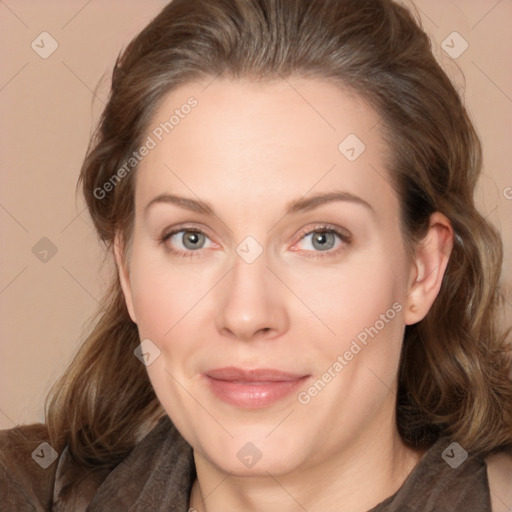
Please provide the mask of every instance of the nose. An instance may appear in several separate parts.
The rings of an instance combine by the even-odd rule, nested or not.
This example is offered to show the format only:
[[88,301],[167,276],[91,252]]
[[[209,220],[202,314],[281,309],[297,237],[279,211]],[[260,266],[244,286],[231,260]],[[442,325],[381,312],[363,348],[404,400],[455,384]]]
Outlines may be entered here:
[[286,301],[285,291],[275,276],[267,267],[267,262],[264,254],[252,263],[248,263],[238,256],[235,258],[234,267],[225,279],[218,291],[216,307],[216,326],[221,335],[242,341],[250,341],[258,339],[275,339],[289,329],[289,316]]

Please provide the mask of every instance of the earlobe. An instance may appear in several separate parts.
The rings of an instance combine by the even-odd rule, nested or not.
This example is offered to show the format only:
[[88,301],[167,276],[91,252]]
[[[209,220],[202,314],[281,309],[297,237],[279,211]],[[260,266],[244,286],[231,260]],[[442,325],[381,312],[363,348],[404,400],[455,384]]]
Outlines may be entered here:
[[431,216],[429,229],[426,235],[416,248],[412,269],[406,304],[405,321],[408,326],[420,321],[426,316],[439,292],[453,246],[453,229],[448,218],[437,211]]
[[116,266],[120,282],[123,292],[127,309],[131,318],[134,323],[137,323],[133,303],[128,260],[125,249],[118,233],[115,237],[113,247]]

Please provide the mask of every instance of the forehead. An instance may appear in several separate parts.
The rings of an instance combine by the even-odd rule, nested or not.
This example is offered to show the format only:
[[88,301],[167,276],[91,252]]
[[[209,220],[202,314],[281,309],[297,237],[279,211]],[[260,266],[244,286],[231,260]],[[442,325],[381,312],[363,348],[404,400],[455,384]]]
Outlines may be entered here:
[[269,200],[276,198],[286,201],[303,195],[314,188],[318,192],[342,187],[351,192],[364,192],[371,196],[375,188],[381,188],[384,195],[393,193],[386,181],[387,172],[384,166],[386,147],[379,133],[379,116],[358,96],[331,83],[314,79],[285,79],[268,82],[218,79],[209,82],[184,84],[165,97],[149,125],[146,136],[152,139],[154,146],[144,158],[138,168],[136,199],[139,207],[161,192],[174,192],[199,196],[213,202],[230,198],[231,202],[239,201],[240,206],[261,202],[262,196]]

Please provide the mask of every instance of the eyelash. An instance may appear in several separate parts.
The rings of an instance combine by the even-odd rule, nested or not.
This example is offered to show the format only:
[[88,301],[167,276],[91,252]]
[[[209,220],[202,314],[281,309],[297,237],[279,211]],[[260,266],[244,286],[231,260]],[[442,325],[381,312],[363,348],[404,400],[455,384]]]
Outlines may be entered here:
[[[324,251],[303,251],[305,252],[304,256],[308,258],[322,258],[337,255],[346,246],[351,244],[351,236],[343,233],[333,226],[325,224],[320,224],[311,229],[304,230],[299,237],[299,241],[309,235],[316,233],[330,233],[334,234],[339,238],[343,245],[335,249]],[[200,256],[200,250],[194,251],[181,251],[172,248],[165,244],[171,237],[179,233],[189,232],[190,233],[201,233],[207,237],[209,236],[200,229],[191,227],[181,226],[171,231],[164,234],[158,239],[159,245],[165,245],[166,251],[171,254],[181,257],[193,257]]]

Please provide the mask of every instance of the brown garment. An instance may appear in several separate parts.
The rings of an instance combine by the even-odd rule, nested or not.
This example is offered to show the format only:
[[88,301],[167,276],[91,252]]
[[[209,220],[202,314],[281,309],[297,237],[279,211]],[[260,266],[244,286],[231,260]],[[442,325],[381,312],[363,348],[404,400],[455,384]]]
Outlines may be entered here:
[[[48,449],[38,448],[42,442],[48,441],[46,429],[40,424],[0,431],[0,512],[38,512],[42,511],[65,512],[164,512],[188,512],[191,488],[196,475],[191,448],[174,427],[169,418],[165,416],[147,436],[143,438],[123,461],[111,471],[96,471],[90,468],[79,467],[72,462],[66,450],[45,470],[35,460],[46,458]],[[490,495],[485,461],[471,455],[454,470],[441,456],[451,443],[449,439],[440,438],[424,455],[398,491],[368,512],[491,512]],[[447,452],[453,458],[454,452]]]

